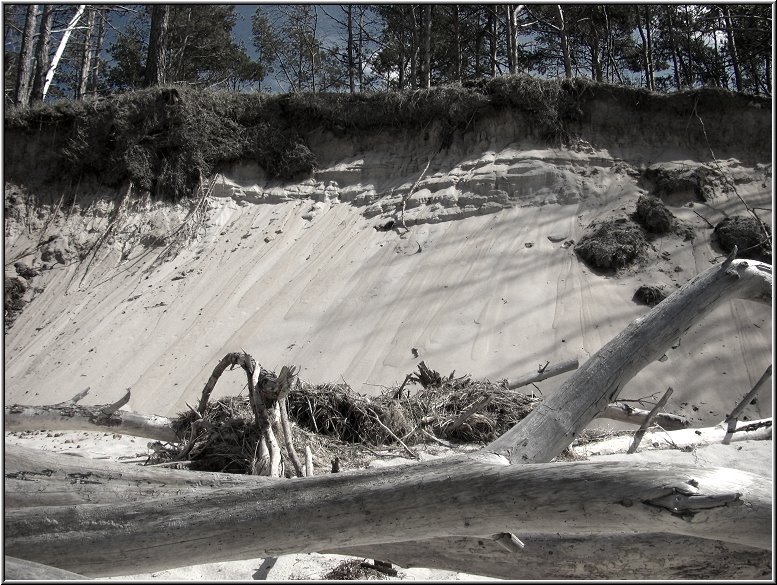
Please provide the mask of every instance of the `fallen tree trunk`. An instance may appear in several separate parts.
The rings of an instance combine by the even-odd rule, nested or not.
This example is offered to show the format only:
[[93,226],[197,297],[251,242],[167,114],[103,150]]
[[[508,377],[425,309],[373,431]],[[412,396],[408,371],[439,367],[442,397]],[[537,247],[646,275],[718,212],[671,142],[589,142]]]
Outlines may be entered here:
[[[643,445],[640,450],[657,449],[677,449],[686,450],[716,443],[722,444],[727,434],[727,424],[724,422],[712,427],[683,429],[672,431],[658,430],[646,433],[643,439]],[[632,434],[617,436],[587,444],[575,445],[571,448],[573,454],[585,457],[597,455],[604,455],[626,452],[632,442]],[[772,418],[750,421],[742,421],[737,424],[732,436],[731,441],[760,440],[769,440],[773,439],[772,426]]]
[[85,406],[76,403],[87,394],[88,389],[68,401],[54,405],[33,406],[25,405],[12,405],[4,407],[4,431],[41,430],[72,430],[105,431],[177,443],[180,439],[173,430],[172,419],[154,415],[148,415],[118,410],[130,400],[130,390],[118,401],[114,404]]
[[[617,402],[607,405],[603,412],[599,414],[599,418],[606,418],[617,421],[637,425],[642,425],[647,418],[649,411],[633,407],[623,402]],[[688,428],[692,422],[686,417],[669,413],[659,413],[654,417],[653,422],[664,430],[669,431]]]
[[744,298],[771,305],[772,277],[771,266],[761,262],[747,260],[734,260],[736,248],[726,261],[699,274],[644,315],[634,321],[612,340],[606,344],[567,379],[555,394],[546,398],[515,426],[484,448],[488,452],[506,456],[511,463],[537,463],[549,461],[564,450],[574,439],[608,404],[616,401],[620,392],[630,379],[650,363],[660,358],[675,341],[684,334],[705,315],[723,302],[735,298]]
[[98,503],[136,502],[153,498],[191,493],[208,493],[224,487],[255,487],[271,484],[280,480],[263,477],[236,474],[195,472],[187,470],[161,469],[156,467],[103,461],[55,453],[6,444],[4,466],[5,492],[5,505],[7,509],[24,508],[39,506],[59,506]]
[[[495,532],[581,534],[645,531],[709,538],[756,548],[771,547],[771,481],[760,476],[729,469],[643,464],[577,462],[548,465],[509,466],[500,458],[474,458],[469,455],[398,467],[289,480],[249,478],[264,483],[185,492],[180,495],[116,503],[7,509],[5,517],[5,554],[93,576],[127,575],[136,572],[141,563],[145,572],[189,564],[242,559],[467,534],[491,534]],[[194,484],[203,474],[188,471]],[[127,554],[127,550],[142,551],[142,558]]]
[[403,568],[438,568],[510,580],[565,579],[637,580],[705,579],[768,579],[772,573],[772,551],[706,539],[661,533],[630,533],[575,535],[531,534],[522,533],[521,538],[527,545],[518,552],[508,552],[489,537],[459,537],[439,538],[403,543],[394,543],[327,550],[320,552],[370,557],[377,555]]

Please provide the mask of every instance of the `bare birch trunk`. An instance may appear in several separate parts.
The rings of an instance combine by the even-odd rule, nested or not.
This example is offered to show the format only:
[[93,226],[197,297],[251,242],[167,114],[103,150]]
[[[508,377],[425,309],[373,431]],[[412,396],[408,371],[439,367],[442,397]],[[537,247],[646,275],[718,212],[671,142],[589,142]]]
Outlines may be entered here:
[[86,5],[79,5],[75,14],[67,26],[64,32],[48,70],[46,73],[42,99],[44,99],[53,80],[57,67],[66,47],[72,33],[86,8]]
[[46,73],[49,67],[49,58],[48,53],[55,5],[43,5],[43,9],[35,52],[35,70],[30,100],[35,101],[42,101],[44,96],[43,87],[44,89]]

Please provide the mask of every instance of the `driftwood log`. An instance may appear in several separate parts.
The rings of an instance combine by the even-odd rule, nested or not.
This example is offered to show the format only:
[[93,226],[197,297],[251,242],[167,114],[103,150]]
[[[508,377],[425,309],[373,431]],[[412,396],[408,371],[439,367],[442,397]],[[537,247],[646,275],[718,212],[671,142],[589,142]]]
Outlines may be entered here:
[[129,388],[121,399],[112,404],[84,406],[77,403],[89,393],[87,388],[68,401],[54,405],[33,406],[15,405],[4,406],[4,428],[5,432],[28,430],[47,430],[51,429],[66,430],[108,431],[170,442],[177,442],[181,439],[173,431],[172,420],[166,417],[142,414],[118,410],[129,401],[131,393]]
[[[94,577],[135,573],[140,564],[146,572],[195,561],[201,563],[373,545],[378,557],[381,543],[467,535],[486,537],[508,531],[522,538],[523,533],[576,535],[653,532],[712,539],[757,549],[771,548],[771,480],[757,475],[729,469],[616,462],[509,465],[504,458],[483,453],[476,457],[459,456],[405,466],[288,480],[245,476],[233,484],[209,490],[197,484],[201,477],[218,475],[178,471],[173,482],[168,471],[143,469],[144,481],[176,483],[162,487],[166,491],[176,489],[181,495],[143,496],[142,491],[99,487],[112,484],[119,464],[102,463],[103,473],[93,472],[73,478],[50,477],[27,461],[26,482],[34,480],[47,491],[61,491],[74,481],[90,488],[71,488],[92,504],[6,508],[6,554]],[[126,466],[118,483],[138,480]],[[127,550],[142,551],[142,557],[127,555]]]
[[[510,430],[477,453],[404,466],[288,480],[247,476],[222,487],[208,487],[207,482],[220,483],[220,475],[148,468],[136,501],[116,501],[116,494],[133,491],[109,487],[133,479],[126,466],[96,477],[93,463],[76,462],[81,470],[62,474],[37,467],[31,458],[17,457],[19,468],[6,470],[6,499],[17,503],[5,507],[5,551],[8,555],[90,576],[119,575],[191,564],[308,551],[354,551],[357,546],[375,551],[367,556],[400,562],[403,557],[428,567],[454,567],[438,550],[417,543],[448,543],[497,540],[505,533],[514,534],[530,551],[552,550],[554,561],[543,563],[547,577],[553,576],[557,553],[570,549],[570,543],[590,538],[592,552],[611,538],[631,548],[647,568],[656,541],[687,542],[693,552],[722,550],[721,556],[739,551],[752,571],[764,571],[764,552],[771,549],[771,479],[732,469],[609,462],[546,463],[566,448],[583,428],[619,395],[622,388],[641,368],[662,355],[673,342],[719,303],[736,297],[771,303],[771,266],[732,258],[703,272],[624,330],[569,377],[562,386]],[[34,480],[39,504],[22,507],[20,491],[29,492]],[[88,495],[87,503],[62,504],[61,499]],[[607,577],[620,577],[616,562]],[[571,560],[576,553],[566,552],[557,558]],[[538,549],[531,549],[531,536],[537,536]],[[512,553],[516,564],[521,564],[520,553]]]

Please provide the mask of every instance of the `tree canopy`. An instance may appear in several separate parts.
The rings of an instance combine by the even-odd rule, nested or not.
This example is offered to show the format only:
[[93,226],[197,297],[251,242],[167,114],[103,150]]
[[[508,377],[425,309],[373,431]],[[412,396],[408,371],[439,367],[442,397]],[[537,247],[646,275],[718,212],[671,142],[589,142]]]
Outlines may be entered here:
[[[326,5],[300,4],[247,6],[196,4],[144,5],[4,5],[4,63],[5,103],[24,105],[35,100],[65,98],[76,99],[131,90],[160,83],[184,84],[204,88],[290,92],[361,92],[411,89],[519,73],[549,78],[584,78],[666,92],[706,86],[771,96],[772,6],[763,4],[537,4],[424,4]],[[239,19],[250,20],[247,27],[237,27]]]

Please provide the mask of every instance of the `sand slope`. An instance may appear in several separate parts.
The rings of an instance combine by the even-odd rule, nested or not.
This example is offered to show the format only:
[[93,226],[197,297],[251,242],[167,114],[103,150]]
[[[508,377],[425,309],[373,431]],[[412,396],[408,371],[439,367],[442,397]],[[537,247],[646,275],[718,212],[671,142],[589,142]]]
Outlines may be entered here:
[[[701,215],[713,223],[744,208],[735,195],[722,189],[710,203],[689,202],[691,196],[671,201],[673,214],[697,230],[692,243],[672,235],[658,238],[644,263],[617,276],[597,275],[577,258],[570,243],[579,241],[594,218],[632,213],[639,194],[647,191],[634,168],[603,151],[539,150],[514,145],[457,163],[441,161],[407,209],[408,230],[379,231],[418,175],[406,172],[399,181],[377,163],[360,169],[355,180],[373,182],[352,184],[310,181],[278,191],[255,169],[239,166],[231,176],[220,176],[197,238],[163,263],[156,259],[164,249],[149,236],[174,232],[189,210],[144,200],[122,210],[118,227],[103,241],[94,261],[77,257],[102,235],[116,204],[83,194],[69,212],[46,205],[6,219],[6,273],[17,259],[42,269],[32,284],[41,289],[5,337],[5,397],[8,402],[36,404],[63,401],[89,386],[91,403],[111,402],[131,387],[130,410],[171,416],[195,401],[216,362],[227,352],[245,350],[268,370],[292,363],[301,367],[301,378],[313,382],[345,382],[368,395],[402,381],[421,359],[434,369],[496,380],[534,370],[541,364],[577,357],[582,362],[648,308],[631,300],[640,283],[661,283],[669,292],[722,258]],[[736,300],[719,308],[660,363],[651,364],[621,394],[634,399],[675,388],[669,410],[708,422],[717,423],[770,364],[772,327],[770,308]],[[770,206],[770,166],[745,167],[733,158],[722,163],[751,205]],[[222,376],[214,396],[239,393],[244,383],[241,374]],[[766,395],[745,413],[755,419],[771,415],[771,400]],[[369,200],[344,202],[339,197],[360,187]],[[482,180],[462,184],[461,169],[478,169]],[[541,384],[542,393],[552,392],[564,376]],[[36,249],[45,236],[56,240]]]

